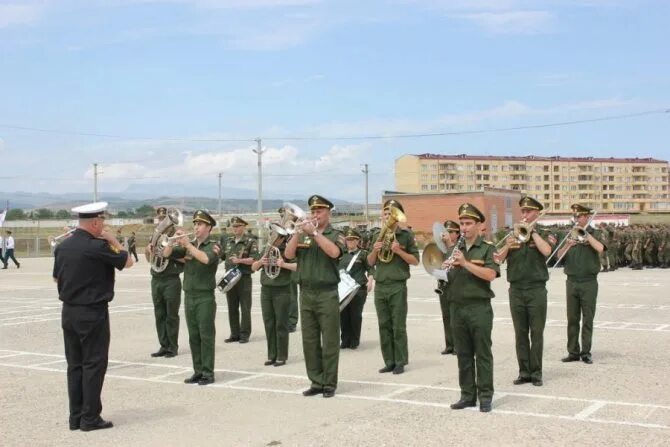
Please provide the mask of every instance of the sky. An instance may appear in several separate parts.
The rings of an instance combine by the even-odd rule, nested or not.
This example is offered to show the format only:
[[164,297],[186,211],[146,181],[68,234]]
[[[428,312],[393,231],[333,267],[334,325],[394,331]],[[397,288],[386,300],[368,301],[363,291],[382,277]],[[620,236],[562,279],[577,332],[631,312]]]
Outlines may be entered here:
[[[257,179],[256,137],[263,147],[263,190],[281,194],[320,195],[363,203],[365,179],[360,166],[369,164],[369,201],[379,201],[383,190],[394,189],[393,161],[402,154],[437,153],[445,154],[634,157],[670,158],[670,112],[610,120],[512,131],[470,132],[623,116],[670,109],[669,1],[661,0],[113,0],[0,0],[0,191],[10,199],[12,191],[63,193],[93,191],[93,163],[99,163],[99,197],[123,191],[131,185],[177,184],[187,191],[206,182],[217,186],[220,171],[225,188],[256,189]],[[450,132],[444,136],[401,138],[396,136]]]

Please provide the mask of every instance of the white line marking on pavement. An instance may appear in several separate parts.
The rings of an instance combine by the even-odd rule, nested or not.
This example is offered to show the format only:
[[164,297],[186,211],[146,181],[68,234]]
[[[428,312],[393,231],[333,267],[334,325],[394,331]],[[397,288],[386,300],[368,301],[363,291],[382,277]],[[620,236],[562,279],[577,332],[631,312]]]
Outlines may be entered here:
[[608,404],[602,401],[597,401],[582,410],[582,411],[575,415],[575,418],[585,420],[590,416]]
[[149,380],[159,381],[175,375],[187,374],[187,373],[193,369],[189,368],[183,368],[169,373],[168,373],[156,376],[150,377]]
[[[631,426],[660,429],[670,429],[670,426],[631,420],[613,420],[589,417],[605,405],[619,405],[640,408],[650,410],[649,414],[656,409],[670,410],[670,406],[662,405],[566,397],[562,396],[507,392],[499,392],[500,396],[534,398],[581,402],[590,404],[575,415],[560,415],[556,414],[507,410],[504,403],[494,408],[495,412],[499,414],[535,417],[617,425]],[[336,397],[343,398],[440,408],[449,408],[449,404],[424,400],[398,399],[392,396],[415,390],[437,390],[459,392],[459,388],[413,384],[354,380],[341,380],[340,384],[346,389],[346,384],[357,384],[398,387],[399,389],[385,395],[377,396],[358,395],[340,391]],[[281,379],[294,378],[306,380],[304,376],[272,373],[262,373],[246,371],[222,369],[217,369],[216,372],[241,374],[249,376],[225,382],[216,383],[206,387],[261,392],[297,395],[301,392],[265,387],[243,386],[237,384],[242,381],[249,381],[257,378],[268,377]],[[156,368],[169,368],[178,370],[153,378],[148,378],[119,374],[108,374],[107,377],[125,380],[170,384],[174,385],[181,384],[181,381],[165,380],[166,378],[189,371],[184,367],[180,366],[156,363],[117,361],[112,360],[116,368],[123,366],[148,366]],[[64,370],[40,366],[24,365],[0,362],[0,366],[23,369],[64,373]],[[64,358],[62,356],[23,351],[0,350],[0,353],[5,352],[28,355]]]
[[420,388],[418,388],[414,386],[406,386],[408,387],[403,387],[389,393],[385,394],[379,397],[386,398],[391,398],[401,394],[419,389]]

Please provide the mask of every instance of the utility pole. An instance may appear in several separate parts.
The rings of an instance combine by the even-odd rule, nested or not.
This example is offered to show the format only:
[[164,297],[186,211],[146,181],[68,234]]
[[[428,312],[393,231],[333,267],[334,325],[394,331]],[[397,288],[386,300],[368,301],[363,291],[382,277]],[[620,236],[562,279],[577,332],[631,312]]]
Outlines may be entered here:
[[262,141],[260,137],[255,140],[257,144],[257,148],[252,151],[256,153],[258,157],[257,165],[258,169],[258,175],[257,198],[257,211],[258,215],[257,220],[257,226],[259,238],[262,243],[262,231],[261,233],[262,218],[262,154],[265,152],[262,148]]
[[364,164],[364,168],[361,172],[365,174],[365,216],[366,224],[369,224],[369,218],[368,187],[368,172],[369,174],[368,163]]
[[222,218],[222,172],[218,172],[218,214],[219,220],[223,219]]
[[94,202],[98,202],[98,165],[99,164],[95,163],[93,164],[94,170]]

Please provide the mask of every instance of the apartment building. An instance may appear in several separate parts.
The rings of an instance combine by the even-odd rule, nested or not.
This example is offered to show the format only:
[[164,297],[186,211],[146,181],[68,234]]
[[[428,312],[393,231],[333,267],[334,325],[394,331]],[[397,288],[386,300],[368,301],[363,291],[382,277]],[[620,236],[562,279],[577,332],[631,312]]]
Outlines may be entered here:
[[670,212],[669,161],[646,158],[622,158],[510,156],[484,156],[427,154],[405,155],[395,160],[395,176],[396,190],[409,193],[444,193],[481,191],[485,188],[509,189],[532,196],[542,202],[549,212],[566,213],[572,203],[583,203],[601,212]]

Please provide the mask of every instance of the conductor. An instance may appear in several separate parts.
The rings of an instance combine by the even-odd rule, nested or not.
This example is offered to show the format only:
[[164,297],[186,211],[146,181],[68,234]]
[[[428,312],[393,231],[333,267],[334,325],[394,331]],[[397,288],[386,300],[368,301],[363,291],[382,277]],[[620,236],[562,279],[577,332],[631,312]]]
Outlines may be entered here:
[[112,422],[101,418],[102,405],[100,396],[108,363],[110,332],[108,304],[114,297],[115,268],[119,270],[133,265],[132,259],[112,233],[104,230],[106,202],[96,202],[71,209],[80,219],[75,232],[55,248],[53,275],[62,303],[62,325],[66,360],[68,365],[67,373],[69,404],[69,430],[88,431],[113,427]]

